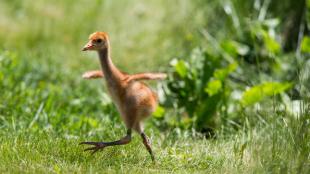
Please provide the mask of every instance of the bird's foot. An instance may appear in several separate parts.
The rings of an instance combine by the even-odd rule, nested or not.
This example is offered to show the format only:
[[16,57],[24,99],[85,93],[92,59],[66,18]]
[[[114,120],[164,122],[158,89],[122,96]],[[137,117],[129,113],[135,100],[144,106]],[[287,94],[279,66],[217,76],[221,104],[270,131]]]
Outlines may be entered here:
[[97,151],[106,147],[107,147],[106,143],[102,142],[81,142],[80,145],[91,145],[94,147],[90,147],[83,150],[86,151],[92,151],[91,154],[93,154],[97,152]]

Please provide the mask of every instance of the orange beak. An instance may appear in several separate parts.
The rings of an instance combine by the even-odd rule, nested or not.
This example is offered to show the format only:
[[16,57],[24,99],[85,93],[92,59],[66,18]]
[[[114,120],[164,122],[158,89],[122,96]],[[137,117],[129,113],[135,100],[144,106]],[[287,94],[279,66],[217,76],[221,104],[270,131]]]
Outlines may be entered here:
[[83,47],[82,51],[85,51],[90,50],[95,46],[90,42],[89,42]]

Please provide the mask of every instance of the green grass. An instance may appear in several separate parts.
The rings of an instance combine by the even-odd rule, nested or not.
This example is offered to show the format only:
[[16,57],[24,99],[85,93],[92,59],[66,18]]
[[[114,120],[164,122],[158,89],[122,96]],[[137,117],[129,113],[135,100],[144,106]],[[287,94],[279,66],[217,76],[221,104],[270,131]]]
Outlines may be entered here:
[[107,148],[93,155],[83,152],[83,147],[77,144],[83,140],[104,141],[116,140],[125,134],[125,128],[105,91],[102,80],[86,81],[81,78],[82,73],[90,69],[99,69],[98,62],[94,53],[85,54],[80,51],[90,33],[97,30],[102,30],[110,33],[113,49],[113,60],[122,70],[133,72],[166,70],[172,57],[188,55],[191,49],[197,45],[200,36],[198,30],[206,26],[214,30],[210,22],[216,26],[214,9],[218,8],[217,3],[211,2],[207,5],[201,5],[199,0],[192,4],[186,0],[173,0],[168,2],[163,0],[140,1],[136,0],[76,1],[49,1],[39,0],[34,2],[29,0],[21,1],[0,1],[0,82],[0,173],[310,173],[310,165],[309,102],[304,100],[300,115],[278,111],[276,103],[273,110],[264,112],[254,107],[240,116],[247,123],[237,130],[225,127],[217,133],[215,138],[209,139],[191,130],[182,130],[178,128],[161,129],[156,126],[160,122],[153,117],[146,122],[146,133],[151,137],[156,157],[156,164],[152,163],[150,158],[142,143],[139,135],[135,134],[132,142],[128,146]]
[[309,162],[309,131],[304,131],[305,127],[303,118],[296,120],[287,120],[285,127],[282,119],[275,119],[264,126],[262,122],[258,123],[257,128],[251,130],[246,133],[242,131],[231,134],[227,136],[220,134],[218,138],[210,140],[205,139],[201,136],[194,133],[185,132],[175,129],[170,132],[160,132],[154,128],[148,129],[148,132],[151,136],[156,157],[156,164],[152,163],[149,156],[142,143],[140,137],[135,134],[132,142],[128,146],[107,148],[93,155],[83,152],[83,147],[79,146],[78,143],[85,140],[112,140],[123,135],[125,132],[118,128],[103,131],[96,131],[93,136],[82,135],[78,136],[61,135],[52,133],[47,131],[37,131],[33,132],[25,130],[2,133],[0,151],[1,156],[0,163],[0,169],[1,173],[41,173],[45,172],[52,173],[118,173],[116,172],[126,173],[239,173],[308,173],[310,169]]

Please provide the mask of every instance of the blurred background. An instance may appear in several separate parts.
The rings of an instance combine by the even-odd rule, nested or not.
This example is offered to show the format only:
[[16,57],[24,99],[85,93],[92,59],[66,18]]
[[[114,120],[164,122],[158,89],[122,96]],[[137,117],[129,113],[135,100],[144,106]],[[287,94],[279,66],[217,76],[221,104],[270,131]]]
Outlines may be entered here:
[[[116,110],[107,94],[102,80],[84,80],[80,77],[85,71],[100,69],[96,53],[81,53],[82,46],[87,42],[89,34],[95,31],[106,31],[110,36],[112,48],[112,58],[117,67],[126,72],[132,73],[145,72],[167,72],[169,77],[166,81],[148,84],[159,93],[160,105],[146,125],[149,134],[167,138],[173,142],[177,141],[174,137],[182,136],[188,132],[197,133],[204,139],[219,139],[233,136],[241,132],[240,148],[244,149],[250,141],[243,138],[255,134],[261,142],[271,138],[274,143],[292,145],[290,156],[294,154],[297,142],[300,155],[303,151],[305,156],[299,156],[301,161],[309,160],[309,155],[310,81],[310,27],[309,0],[193,0],[116,0],[68,0],[38,1],[22,0],[0,0],[0,134],[4,136],[3,141],[11,141],[7,135],[18,136],[8,132],[24,132],[34,136],[43,132],[67,138],[81,138],[90,136],[99,138],[116,137],[126,132]],[[273,131],[272,137],[265,135]],[[284,153],[283,158],[289,157]]]

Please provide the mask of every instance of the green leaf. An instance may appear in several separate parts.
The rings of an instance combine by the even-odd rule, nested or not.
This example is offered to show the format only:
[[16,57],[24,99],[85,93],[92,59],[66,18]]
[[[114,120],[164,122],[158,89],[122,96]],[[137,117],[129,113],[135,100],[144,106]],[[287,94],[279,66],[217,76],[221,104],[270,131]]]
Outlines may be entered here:
[[269,96],[275,95],[285,91],[286,90],[290,88],[291,88],[292,84],[290,83],[269,82],[265,82],[265,83],[255,86],[249,89],[244,92],[241,100],[241,104],[245,106],[253,105],[254,104],[260,101]]
[[263,38],[266,49],[270,52],[274,54],[276,54],[280,52],[280,44],[265,31],[261,34],[263,34]]
[[208,83],[206,89],[205,87],[205,92],[206,92],[211,96],[215,95],[215,94],[219,93],[219,92],[222,88],[222,83],[221,81],[216,79],[217,80],[213,80]]
[[154,113],[153,114],[154,117],[157,118],[163,118],[164,117],[165,109],[163,107],[159,106],[158,105]]
[[226,52],[230,55],[235,57],[235,56],[239,55],[243,56],[245,55],[249,52],[249,48],[248,46],[232,40],[226,40],[221,43],[221,46],[224,50]]
[[306,36],[304,37],[303,37],[301,45],[301,51],[306,53],[310,53],[310,37]]
[[214,77],[218,79],[223,81],[227,76],[237,68],[238,64],[236,63],[231,63],[233,64],[229,64],[226,68],[216,69],[214,73]]
[[182,78],[186,77],[187,72],[187,68],[185,62],[182,60],[180,60],[176,63],[175,68],[175,69],[178,75]]

